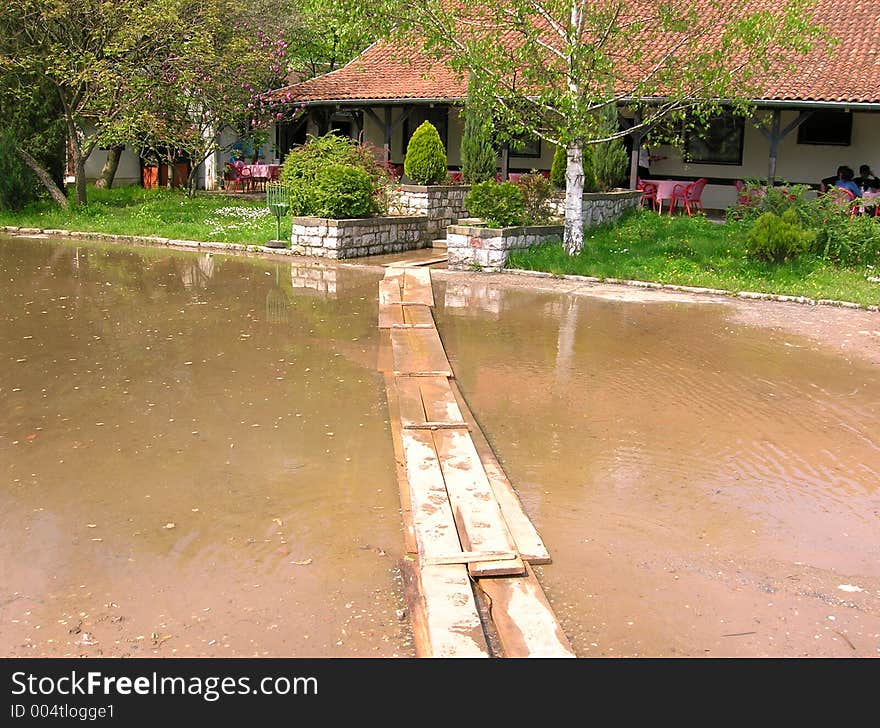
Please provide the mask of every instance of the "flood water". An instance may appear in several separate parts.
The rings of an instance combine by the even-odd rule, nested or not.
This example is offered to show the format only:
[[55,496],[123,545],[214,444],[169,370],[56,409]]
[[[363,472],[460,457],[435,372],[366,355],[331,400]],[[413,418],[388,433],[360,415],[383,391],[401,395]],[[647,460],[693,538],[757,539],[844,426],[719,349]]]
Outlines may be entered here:
[[[435,317],[460,387],[551,553],[554,563],[535,569],[578,656],[880,656],[880,367],[876,358],[851,355],[783,328],[744,323],[736,302],[679,302],[666,296],[646,301],[614,301],[591,295],[530,291],[526,282],[509,289],[473,274],[437,281]],[[880,352],[880,315],[779,304],[757,304],[791,316],[860,317],[856,335],[869,338]]]
[[116,656],[409,656],[414,654],[398,570],[403,547],[398,494],[382,379],[377,371],[376,272],[205,254],[0,237],[0,534],[0,654],[7,656],[97,655]]

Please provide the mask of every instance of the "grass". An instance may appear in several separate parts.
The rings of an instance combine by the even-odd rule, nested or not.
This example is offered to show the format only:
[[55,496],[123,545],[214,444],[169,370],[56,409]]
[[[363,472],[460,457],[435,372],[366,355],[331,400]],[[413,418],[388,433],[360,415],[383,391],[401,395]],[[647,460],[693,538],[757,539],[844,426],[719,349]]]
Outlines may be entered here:
[[[265,203],[213,194],[200,193],[191,199],[180,190],[146,189],[133,185],[107,190],[89,187],[87,204],[83,206],[72,205],[66,212],[50,201],[38,201],[19,211],[0,210],[0,225],[99,232],[123,235],[147,235],[199,241],[262,244],[276,237],[277,231],[275,218],[268,210]],[[285,220],[282,219],[281,232],[285,236]],[[287,219],[287,233],[291,229]]]
[[807,256],[782,264],[766,263],[749,259],[744,252],[745,226],[739,223],[716,224],[703,216],[670,218],[646,210],[632,213],[616,224],[586,231],[584,250],[577,256],[567,256],[560,243],[550,243],[524,250],[512,251],[506,267],[550,272],[557,275],[574,274],[606,278],[628,279],[713,288],[731,291],[753,291],[813,298],[843,300],[868,305],[880,305],[880,283],[868,281],[866,277],[880,275],[875,267],[841,268],[819,257]]

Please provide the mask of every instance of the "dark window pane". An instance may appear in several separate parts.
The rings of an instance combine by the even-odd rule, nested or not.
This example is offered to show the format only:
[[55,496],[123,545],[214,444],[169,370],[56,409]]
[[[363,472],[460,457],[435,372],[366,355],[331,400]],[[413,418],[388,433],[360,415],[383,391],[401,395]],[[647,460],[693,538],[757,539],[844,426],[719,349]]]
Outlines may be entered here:
[[695,127],[688,132],[686,139],[686,161],[692,163],[742,165],[744,126],[744,119],[727,113],[711,117],[705,122],[696,122]]
[[852,123],[852,114],[848,112],[822,110],[824,111],[814,111],[798,128],[798,144],[847,146],[851,145]]

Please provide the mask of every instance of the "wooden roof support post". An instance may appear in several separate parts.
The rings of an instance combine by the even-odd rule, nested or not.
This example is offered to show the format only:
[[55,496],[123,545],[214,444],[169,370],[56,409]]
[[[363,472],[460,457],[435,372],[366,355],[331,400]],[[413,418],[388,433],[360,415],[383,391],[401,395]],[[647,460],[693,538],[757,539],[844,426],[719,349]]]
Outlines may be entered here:
[[769,131],[763,122],[756,120],[754,125],[769,142],[768,170],[767,183],[771,186],[775,183],[779,142],[781,141],[814,113],[810,110],[801,111],[796,118],[783,129],[781,129],[781,109],[773,109],[771,122]]
[[[641,143],[645,135],[644,129],[638,129],[629,133],[632,140],[632,145],[630,163],[630,189],[633,190],[637,189],[638,175],[638,165]],[[641,124],[642,120],[641,109],[636,109],[632,126],[635,127]]]

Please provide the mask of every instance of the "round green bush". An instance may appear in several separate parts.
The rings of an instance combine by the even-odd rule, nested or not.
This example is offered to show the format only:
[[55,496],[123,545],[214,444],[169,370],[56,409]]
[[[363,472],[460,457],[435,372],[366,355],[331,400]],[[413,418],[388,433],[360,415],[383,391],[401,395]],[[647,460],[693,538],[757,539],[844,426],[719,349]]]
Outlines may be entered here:
[[523,192],[516,184],[509,182],[500,183],[490,180],[472,186],[465,198],[464,203],[470,215],[480,218],[493,227],[506,227],[530,224],[531,220],[527,216]]
[[781,217],[772,212],[767,212],[759,216],[748,232],[745,245],[748,256],[754,259],[777,263],[795,259],[807,251],[815,240],[815,233],[801,227],[796,212],[789,208]]
[[428,185],[441,183],[447,177],[447,155],[441,139],[435,127],[429,122],[425,121],[414,132],[408,144],[404,162],[404,172],[415,184]]
[[314,207],[313,215],[330,218],[353,218],[370,216],[376,212],[376,206],[373,183],[368,173],[361,168],[345,165],[336,164],[325,167],[317,173],[311,197]]

